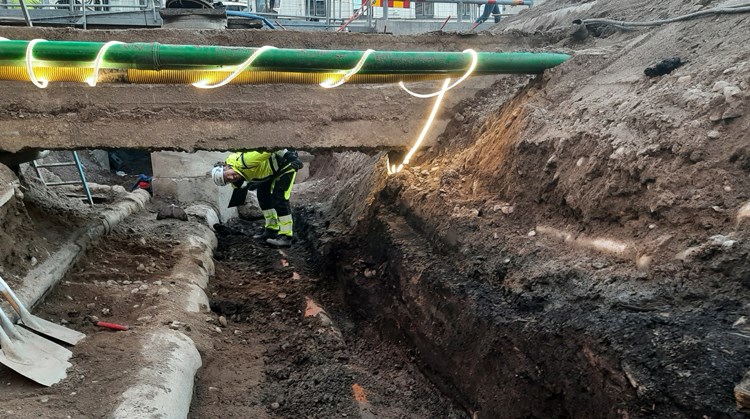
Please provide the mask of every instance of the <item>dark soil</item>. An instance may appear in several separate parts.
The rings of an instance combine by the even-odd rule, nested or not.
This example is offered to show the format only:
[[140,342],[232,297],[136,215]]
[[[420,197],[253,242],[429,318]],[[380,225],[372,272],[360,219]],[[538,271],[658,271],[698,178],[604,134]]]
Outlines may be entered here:
[[[212,310],[228,318],[227,327],[211,353],[204,353],[205,365],[199,377],[190,417],[197,418],[260,417],[309,418],[355,417],[372,418],[466,418],[468,413],[457,408],[430,383],[414,364],[414,353],[410,347],[385,338],[369,322],[357,320],[346,314],[340,299],[342,293],[334,278],[318,271],[301,243],[281,252],[254,241],[251,237],[256,227],[246,222],[236,222],[219,230],[219,247],[215,255],[217,261],[216,276],[212,279],[209,292]],[[313,317],[305,317],[307,298],[317,301],[329,314],[332,324]]]

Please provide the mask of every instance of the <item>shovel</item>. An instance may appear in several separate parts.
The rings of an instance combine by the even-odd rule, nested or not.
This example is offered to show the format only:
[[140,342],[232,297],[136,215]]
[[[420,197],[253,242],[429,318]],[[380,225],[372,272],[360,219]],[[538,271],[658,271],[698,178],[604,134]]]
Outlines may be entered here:
[[0,327],[0,363],[22,375],[36,382],[45,386],[50,386],[58,382],[66,377],[66,370],[71,364],[55,357],[31,344],[28,345],[12,340],[8,333],[13,333],[13,325],[2,310],[0,308],[0,320],[2,320],[2,327]]
[[33,345],[38,349],[62,361],[68,361],[72,356],[72,352],[66,348],[58,344],[48,340],[38,335],[23,328],[15,326],[5,313],[0,307],[0,323],[3,329],[15,346],[24,349],[29,345]]
[[4,280],[0,276],[0,291],[8,301],[21,318],[23,325],[39,333],[69,344],[74,345],[84,338],[85,334],[48,321],[33,315],[26,309]]

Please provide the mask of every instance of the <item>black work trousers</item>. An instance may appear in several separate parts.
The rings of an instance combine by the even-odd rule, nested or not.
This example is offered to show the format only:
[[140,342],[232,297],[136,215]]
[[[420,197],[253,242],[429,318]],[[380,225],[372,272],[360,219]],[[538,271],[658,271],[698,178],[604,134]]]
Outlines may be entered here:
[[262,184],[257,190],[257,197],[261,210],[275,209],[278,217],[291,215],[291,206],[288,198],[291,194],[292,185],[296,172],[290,171],[279,176],[275,181]]

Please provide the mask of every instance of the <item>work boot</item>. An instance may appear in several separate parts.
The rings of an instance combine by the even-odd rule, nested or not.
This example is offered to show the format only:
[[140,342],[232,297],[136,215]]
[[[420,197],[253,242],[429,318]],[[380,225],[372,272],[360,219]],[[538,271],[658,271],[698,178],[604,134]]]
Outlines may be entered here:
[[285,235],[279,235],[275,238],[270,238],[266,240],[267,243],[277,247],[290,247],[292,244],[292,237]]
[[260,239],[262,240],[274,238],[278,235],[278,231],[272,229],[264,228],[263,232],[254,235],[252,239]]

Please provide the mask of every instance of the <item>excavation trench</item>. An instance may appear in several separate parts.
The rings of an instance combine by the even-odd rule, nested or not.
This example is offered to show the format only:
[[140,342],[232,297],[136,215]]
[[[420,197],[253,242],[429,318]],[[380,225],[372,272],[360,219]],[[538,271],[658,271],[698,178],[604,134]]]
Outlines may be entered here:
[[568,315],[560,311],[557,319],[546,325],[539,317],[545,306],[544,300],[515,294],[488,283],[469,281],[449,263],[450,256],[436,254],[403,217],[385,210],[367,221],[367,230],[326,247],[322,245],[323,230],[316,230],[312,211],[298,210],[302,240],[289,250],[272,249],[250,238],[259,226],[242,220],[218,229],[219,245],[215,255],[217,271],[208,288],[212,311],[221,316],[213,349],[204,355],[204,367],[199,373],[190,417],[316,417],[413,418],[583,417],[600,415],[614,417],[630,410],[637,391],[605,340],[574,325],[558,328],[550,326]]
[[301,242],[288,250],[280,251],[261,244],[250,237],[259,226],[242,220],[217,229],[219,244],[215,254],[216,272],[207,289],[213,311],[220,316],[212,348],[204,353],[204,368],[199,372],[190,417],[196,418],[231,417],[241,418],[286,417],[315,417],[412,418],[417,417],[466,418],[471,416],[434,387],[416,365],[414,351],[396,341],[384,339],[374,323],[352,317],[342,303],[341,290],[333,277],[317,269]]
[[[474,281],[449,264],[450,255],[434,255],[430,247],[405,221],[394,214],[383,214],[370,222],[369,231],[356,241],[362,245],[343,246],[334,251],[337,277],[345,292],[345,298],[355,317],[376,324],[385,338],[410,348],[419,367],[441,391],[478,418],[521,417],[545,418],[554,417],[616,417],[627,410],[629,401],[635,396],[635,390],[604,340],[576,326],[554,328],[549,325],[567,318],[563,310],[547,323],[540,315],[548,302],[532,296],[519,295],[485,281]],[[494,274],[498,280],[505,274],[500,267]]]
[[[524,241],[517,249],[492,234],[492,224],[477,215],[473,226],[456,221],[441,229],[436,227],[447,218],[438,208],[430,215],[424,201],[408,200],[407,192],[419,196],[420,189],[391,181],[378,191],[364,218],[346,235],[331,239],[328,231],[336,227],[317,220],[322,211],[311,207],[298,212],[302,233],[315,245],[317,261],[335,275],[341,300],[359,322],[373,326],[384,340],[396,343],[413,355],[415,364],[440,391],[477,418],[628,417],[739,417],[731,392],[749,361],[745,337],[728,329],[745,321],[736,314],[743,306],[720,287],[732,288],[734,279],[704,276],[705,286],[682,282],[665,291],[659,283],[649,282],[627,262],[621,263],[618,270],[601,278],[594,270],[580,268],[580,262],[592,257],[575,247],[561,250],[558,241],[538,239],[512,228],[502,230],[505,235],[519,234]],[[723,256],[719,272],[732,272],[734,259]],[[697,306],[682,303],[697,300],[707,285],[713,289]]]

